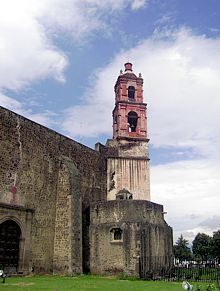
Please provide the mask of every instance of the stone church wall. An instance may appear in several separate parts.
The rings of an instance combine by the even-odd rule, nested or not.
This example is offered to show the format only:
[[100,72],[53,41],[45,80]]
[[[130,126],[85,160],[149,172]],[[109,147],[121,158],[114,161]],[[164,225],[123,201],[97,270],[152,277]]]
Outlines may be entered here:
[[30,268],[37,272],[66,272],[70,273],[82,271],[82,229],[81,220],[82,210],[88,208],[90,201],[106,200],[106,182],[105,161],[101,158],[99,153],[84,146],[47,128],[35,123],[1,107],[0,108],[0,203],[28,208],[33,210],[30,240]]

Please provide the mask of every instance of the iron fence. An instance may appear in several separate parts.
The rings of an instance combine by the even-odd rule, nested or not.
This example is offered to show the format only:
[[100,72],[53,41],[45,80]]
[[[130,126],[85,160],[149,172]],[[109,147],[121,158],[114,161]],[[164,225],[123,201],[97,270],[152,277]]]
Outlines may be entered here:
[[220,281],[220,269],[219,265],[213,264],[197,264],[194,262],[188,262],[185,264],[176,266],[172,264],[170,258],[164,257],[146,257],[144,258],[140,258],[139,269],[140,278],[147,280],[147,279],[152,280],[156,280],[179,281],[185,281],[183,280],[191,281],[216,282]]

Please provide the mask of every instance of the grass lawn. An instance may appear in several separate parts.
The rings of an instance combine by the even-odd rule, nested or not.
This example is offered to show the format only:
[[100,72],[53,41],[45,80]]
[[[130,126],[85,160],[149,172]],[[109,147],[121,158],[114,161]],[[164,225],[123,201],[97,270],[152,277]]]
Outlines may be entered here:
[[[136,280],[132,281],[128,280],[119,280],[115,278],[94,276],[88,275],[84,275],[75,277],[53,276],[48,275],[46,276],[41,276],[19,277],[12,277],[6,278],[6,281],[3,285],[0,278],[0,290],[3,291],[14,291],[23,290],[27,291],[44,290],[53,291],[78,290],[76,291],[84,290],[115,291],[139,291],[143,290],[148,291],[167,291],[165,290],[174,291],[183,290],[180,282],[173,282],[151,281],[146,281]],[[202,290],[205,290],[206,283],[194,283],[195,288],[198,285],[202,287]]]

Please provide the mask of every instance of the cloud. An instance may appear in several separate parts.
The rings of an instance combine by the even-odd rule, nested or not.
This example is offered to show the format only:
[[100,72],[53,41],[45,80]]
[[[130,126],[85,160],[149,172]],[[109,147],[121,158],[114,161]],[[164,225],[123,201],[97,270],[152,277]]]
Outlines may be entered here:
[[[94,72],[93,77],[91,81],[91,87],[86,90],[85,94],[82,98],[85,102],[85,104],[74,106],[65,110],[64,115],[66,116],[62,124],[62,129],[72,136],[79,136],[96,137],[105,133],[111,135],[112,125],[111,116],[111,112],[113,108],[114,103],[114,98],[113,85],[115,81],[115,77],[113,73],[111,66],[109,69],[107,68],[101,72],[101,71]],[[98,78],[98,81],[95,80]]]
[[144,77],[144,89],[145,99],[149,105],[148,122],[149,120],[149,136],[154,147],[168,147],[191,148],[198,152],[197,153],[205,156],[210,155],[214,157],[217,156],[220,149],[219,143],[217,138],[220,126],[220,117],[219,113],[220,101],[219,97],[220,87],[220,53],[219,49],[220,43],[220,39],[209,39],[204,36],[196,35],[186,29],[183,28],[173,33],[167,31],[166,40],[163,35],[158,34],[151,38],[147,39],[137,46],[129,51],[123,51],[117,55],[107,67],[101,69],[94,73],[94,78],[91,82],[91,85],[82,97],[81,112],[86,111],[86,115],[75,113],[80,107],[73,107],[68,109],[68,113],[66,119],[63,124],[64,129],[71,135],[75,137],[79,134],[79,130],[68,125],[68,120],[74,117],[77,124],[85,124],[84,128],[80,130],[80,134],[84,136],[97,136],[101,134],[110,134],[111,114],[114,104],[114,97],[113,86],[123,62],[125,62],[128,52],[134,64],[134,69],[136,73],[141,71]]
[[25,104],[16,100],[5,95],[0,92],[0,104],[3,108],[4,107],[21,115],[40,124],[50,127],[50,126],[55,125],[55,123],[54,119],[55,113],[52,112],[47,110],[40,113],[39,112],[37,113],[35,112]]
[[[17,112],[22,113],[27,117],[32,110],[22,103],[5,95],[6,90],[10,90],[17,93],[26,88],[35,82],[50,78],[60,82],[65,82],[65,70],[69,63],[68,56],[55,45],[59,37],[64,34],[68,36],[70,41],[77,41],[85,39],[93,31],[102,30],[106,30],[113,17],[117,17],[119,12],[126,8],[134,9],[138,9],[144,6],[146,2],[145,0],[108,0],[104,1],[98,0],[86,0],[82,1],[68,0],[46,0],[42,1],[32,0],[23,0],[17,1],[10,0],[6,1],[2,1],[0,5],[0,87],[1,96],[0,99],[1,105]],[[30,115],[35,121],[46,122],[47,127],[52,122],[48,118],[52,113],[44,112],[36,114],[33,113]]]
[[147,5],[147,1],[143,0],[134,0],[133,2],[132,0],[131,7],[134,11],[135,10],[139,9],[146,5]]
[[10,0],[1,4],[0,15],[0,73],[1,77],[0,84],[0,88],[8,89],[16,91],[21,89],[28,85],[33,81],[48,78],[54,78],[60,81],[64,81],[64,70],[67,65],[67,60],[64,54],[55,47],[53,45],[51,41],[46,37],[44,28],[41,25],[36,18],[38,12],[31,11],[31,4],[33,1],[28,2],[23,0],[18,3]]
[[[198,232],[203,232],[211,234],[215,230],[219,229],[219,206],[220,200],[219,196],[220,178],[220,164],[216,161],[205,159],[204,160],[198,159],[199,160],[181,161],[165,164],[163,165],[151,166],[151,190],[152,200],[160,204],[163,204],[167,213],[166,218],[168,222],[175,230],[175,239],[182,233],[194,233],[195,236]],[[190,236],[184,238],[191,240]]]
[[11,0],[0,3],[0,73],[1,77],[0,84],[0,88],[4,88],[14,90],[19,90],[34,81],[49,78],[53,78],[61,82],[65,81],[64,71],[68,63],[68,59],[64,52],[60,51],[54,43],[61,33],[65,33],[71,35],[74,39],[83,38],[92,31],[105,29],[107,24],[117,11],[120,11],[128,6],[132,9],[138,9],[145,5],[146,1],[140,0],[120,0],[116,1],[112,0],[103,1],[97,0],[86,0],[82,1],[68,0],[46,0],[42,1],[32,0],[21,0],[18,2]]
[[61,1],[63,0],[55,0],[51,6],[52,0],[47,0],[47,6],[44,5],[44,13],[42,13],[40,18],[44,25],[48,26],[50,31],[55,31],[56,32],[60,30],[66,33],[70,33],[75,40],[84,38],[89,35],[92,31],[97,30],[102,30],[106,32],[107,29],[111,29],[109,25],[112,19],[118,16],[123,9],[129,8],[132,10],[137,10],[145,7],[148,1],[146,0],[108,0],[104,1],[100,0],[85,0],[81,1],[69,0]]
[[217,231],[217,228],[219,231],[220,227],[220,216],[216,215],[213,216],[205,220],[200,223],[200,226],[204,227],[208,229],[213,229],[214,227]]
[[21,102],[18,101],[5,95],[0,92],[0,102],[1,106],[2,106],[9,109],[9,110],[13,110],[19,113],[22,109],[22,105]]

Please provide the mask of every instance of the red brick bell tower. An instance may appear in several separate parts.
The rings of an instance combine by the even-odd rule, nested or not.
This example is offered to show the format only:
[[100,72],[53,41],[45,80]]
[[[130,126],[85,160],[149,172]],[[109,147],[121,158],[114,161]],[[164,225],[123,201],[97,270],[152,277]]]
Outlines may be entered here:
[[107,140],[106,147],[108,149],[107,164],[107,200],[113,200],[118,199],[123,196],[122,192],[126,194],[125,196],[137,200],[150,200],[150,188],[149,167],[148,140],[147,135],[146,112],[146,103],[143,102],[143,80],[140,73],[138,77],[132,72],[132,63],[126,63],[124,72],[121,71],[118,77],[114,88],[115,92],[115,106],[113,112],[113,139]]
[[113,111],[113,139],[122,140],[120,139],[133,140],[147,140],[146,108],[146,103],[143,103],[143,80],[140,73],[138,78],[133,72],[131,63],[125,63],[125,71],[123,74],[122,70],[117,80],[115,86],[115,107]]

